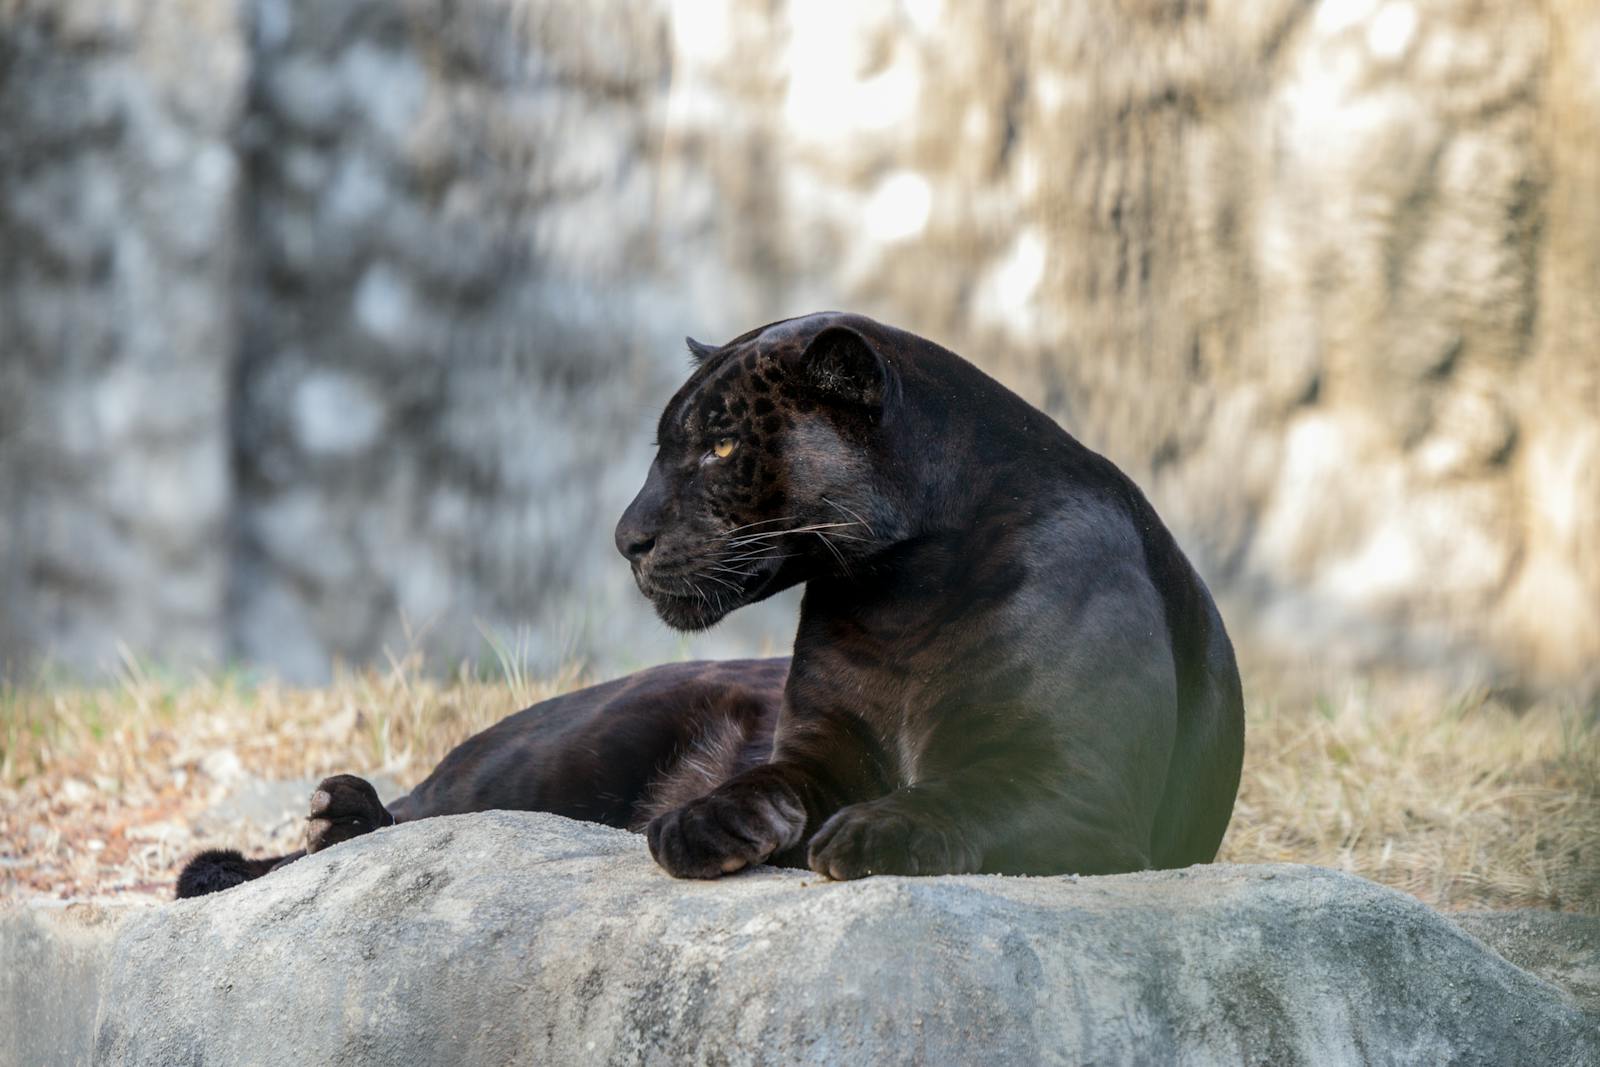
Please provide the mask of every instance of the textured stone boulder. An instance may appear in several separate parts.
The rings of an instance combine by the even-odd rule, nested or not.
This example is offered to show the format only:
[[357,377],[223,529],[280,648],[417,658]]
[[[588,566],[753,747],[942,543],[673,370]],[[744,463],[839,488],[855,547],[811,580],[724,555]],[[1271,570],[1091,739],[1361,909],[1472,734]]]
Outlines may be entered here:
[[1452,919],[1466,931],[1484,942],[1510,962],[1568,991],[1589,1011],[1600,1017],[1600,916],[1521,910],[1505,912],[1477,912],[1454,915]]
[[1260,1063],[1357,1062],[1586,1064],[1600,1059],[1600,1020],[1565,992],[1518,969],[1415,900],[1356,878],[1310,867],[1221,867],[1107,878],[884,878],[830,885],[802,872],[759,871],[713,883],[673,882],[653,866],[639,837],[541,814],[491,813],[404,825],[337,847],[261,881],[215,896],[141,912],[125,920],[96,983],[95,1059],[124,1064],[218,1063],[933,1062]]
[[112,953],[118,928],[128,917],[148,910],[146,906],[63,905],[36,902],[17,909],[0,911],[0,1066],[91,1063],[94,1021],[100,1000],[100,985]]

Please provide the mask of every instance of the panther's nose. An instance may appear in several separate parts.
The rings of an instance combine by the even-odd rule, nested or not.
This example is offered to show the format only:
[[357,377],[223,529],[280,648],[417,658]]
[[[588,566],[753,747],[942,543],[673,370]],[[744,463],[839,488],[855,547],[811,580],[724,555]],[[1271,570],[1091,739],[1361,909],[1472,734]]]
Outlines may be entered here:
[[632,563],[639,563],[650,553],[656,542],[656,537],[652,534],[647,534],[619,526],[616,532],[616,543],[619,551]]
[[617,550],[635,566],[641,564],[656,545],[658,534],[664,523],[663,506],[666,497],[665,486],[658,459],[652,465],[644,486],[625,510],[616,527],[614,537]]

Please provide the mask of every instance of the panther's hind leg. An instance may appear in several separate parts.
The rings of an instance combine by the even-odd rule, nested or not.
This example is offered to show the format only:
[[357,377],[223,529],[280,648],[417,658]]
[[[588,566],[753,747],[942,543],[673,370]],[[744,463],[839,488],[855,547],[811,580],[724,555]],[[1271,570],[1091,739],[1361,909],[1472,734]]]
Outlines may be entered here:
[[235,850],[206,850],[196,855],[184,866],[178,878],[175,896],[180,899],[221,891],[254,879],[327,847],[400,821],[380,802],[373,785],[355,775],[341,774],[324,779],[311,794],[306,830],[306,847],[284,856],[250,859]]

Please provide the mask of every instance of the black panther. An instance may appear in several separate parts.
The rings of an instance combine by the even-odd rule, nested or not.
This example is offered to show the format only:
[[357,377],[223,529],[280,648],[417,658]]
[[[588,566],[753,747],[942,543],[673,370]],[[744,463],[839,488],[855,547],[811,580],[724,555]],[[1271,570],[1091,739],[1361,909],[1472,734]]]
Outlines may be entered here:
[[[660,416],[656,459],[614,535],[640,589],[668,625],[694,631],[787,587],[805,584],[792,658],[669,665],[556,698],[515,714],[459,746],[411,793],[384,807],[368,782],[346,774],[327,779],[312,795],[306,853],[394,822],[495,808],[543,810],[646,832],[654,859],[674,876],[710,878],[763,862],[808,867],[835,880],[882,874],[1122,872],[1211,861],[1232,815],[1243,753],[1243,702],[1234,654],[1212,597],[1140,490],[1115,466],[968,362],[927,340],[854,314],[824,313],[769,324],[717,348],[689,342],[697,367]],[[223,889],[304,855],[249,861],[233,851],[200,854],[179,877],[180,897]]]

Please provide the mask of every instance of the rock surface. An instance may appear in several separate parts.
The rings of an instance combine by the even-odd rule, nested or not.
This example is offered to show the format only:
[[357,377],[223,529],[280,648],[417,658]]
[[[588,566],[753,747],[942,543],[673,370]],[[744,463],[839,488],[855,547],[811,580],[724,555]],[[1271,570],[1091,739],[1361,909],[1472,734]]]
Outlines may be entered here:
[[[1262,1063],[1393,1062],[1582,1065],[1600,1060],[1600,1020],[1559,989],[1519,970],[1410,897],[1316,867],[1217,867],[1106,878],[881,878],[843,885],[766,869],[712,883],[674,882],[653,867],[639,837],[551,816],[499,812],[426,821],[377,832],[226,894],[131,913],[96,950],[99,968],[72,1002],[83,1025],[74,1041],[40,1005],[54,1000],[8,965],[2,1021],[37,1019],[29,1034],[12,1027],[15,1063],[49,1046],[81,1062],[94,999],[93,1057],[106,1063],[929,1062]],[[47,953],[24,951],[55,918],[26,914],[0,923],[7,962],[40,960],[43,985],[71,978]]]
[[1452,919],[1469,933],[1483,941],[1510,962],[1567,990],[1591,1013],[1600,1016],[1600,917],[1529,910],[1506,912],[1476,912],[1453,915]]
[[0,1063],[12,1067],[93,1063],[94,1020],[100,1003],[104,975],[113,951],[117,931],[127,919],[146,910],[138,906],[34,905],[0,913]]

